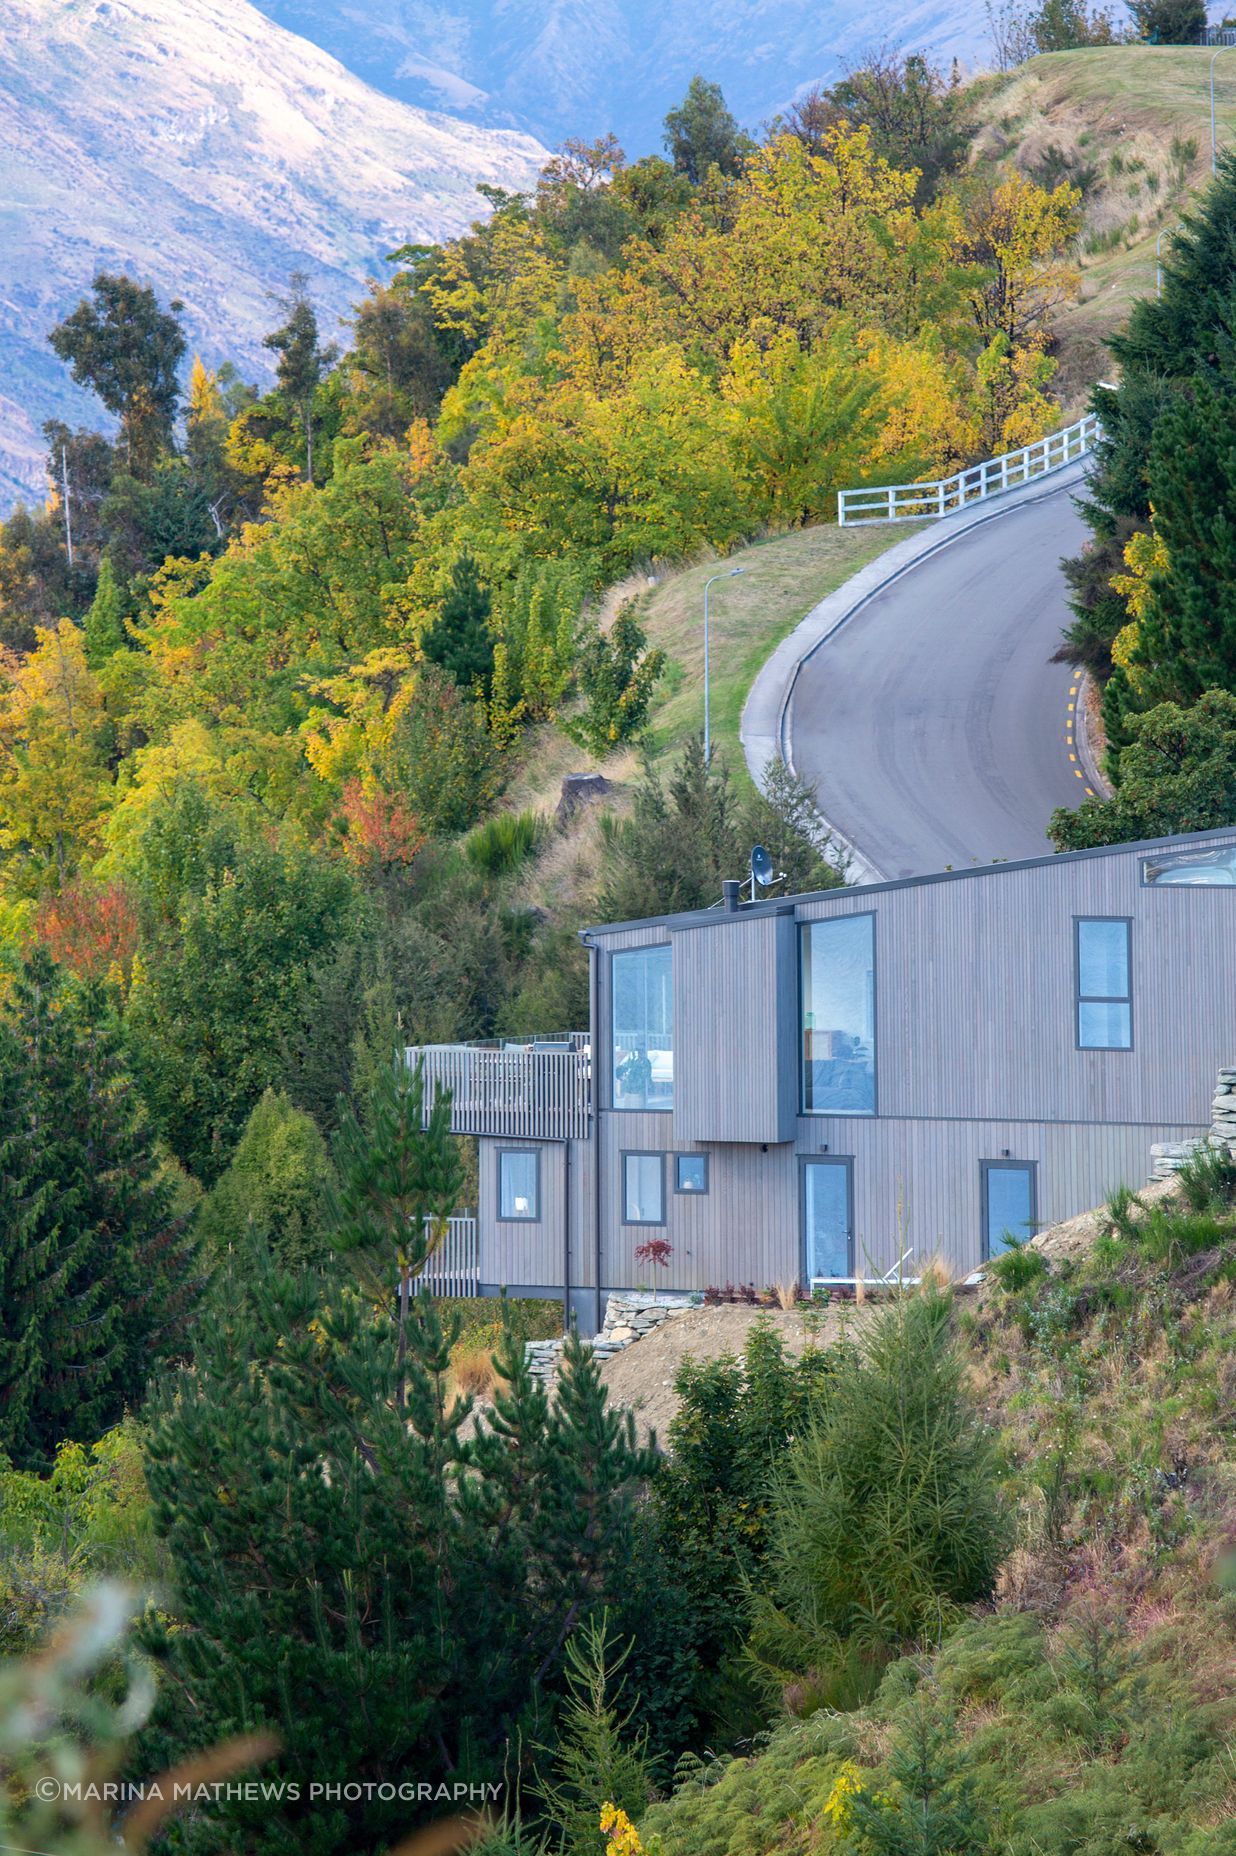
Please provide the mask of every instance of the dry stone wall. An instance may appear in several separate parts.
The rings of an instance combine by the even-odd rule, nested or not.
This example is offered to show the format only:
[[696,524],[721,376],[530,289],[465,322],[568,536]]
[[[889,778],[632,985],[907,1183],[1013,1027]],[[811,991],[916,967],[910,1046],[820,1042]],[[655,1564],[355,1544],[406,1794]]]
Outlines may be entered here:
[[[591,1343],[595,1356],[603,1362],[668,1320],[701,1303],[701,1295],[661,1294],[656,1298],[634,1294],[613,1293],[609,1296],[602,1330]],[[548,1383],[554,1376],[564,1340],[556,1338],[551,1340],[527,1342],[525,1351],[533,1376]]]
[[1209,1135],[1181,1142],[1153,1144],[1151,1148],[1152,1178],[1161,1179],[1179,1171],[1192,1155],[1206,1145],[1224,1148],[1236,1159],[1236,1067],[1227,1067],[1218,1072],[1212,1106],[1212,1123]]

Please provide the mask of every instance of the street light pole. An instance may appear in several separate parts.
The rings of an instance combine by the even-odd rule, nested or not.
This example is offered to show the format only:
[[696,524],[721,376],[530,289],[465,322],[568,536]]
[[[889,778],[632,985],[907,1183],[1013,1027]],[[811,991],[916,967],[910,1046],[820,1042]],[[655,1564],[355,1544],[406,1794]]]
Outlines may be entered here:
[[1236,46],[1229,44],[1217,48],[1210,61],[1210,109],[1212,168],[1212,177],[1217,173],[1217,166],[1216,104],[1215,99],[1215,74],[1214,69],[1217,58],[1224,52],[1236,49]]
[[711,761],[710,712],[710,671],[709,590],[712,584],[724,577],[735,577],[745,571],[741,566],[726,572],[715,574],[705,582],[704,591],[704,756],[706,765]]

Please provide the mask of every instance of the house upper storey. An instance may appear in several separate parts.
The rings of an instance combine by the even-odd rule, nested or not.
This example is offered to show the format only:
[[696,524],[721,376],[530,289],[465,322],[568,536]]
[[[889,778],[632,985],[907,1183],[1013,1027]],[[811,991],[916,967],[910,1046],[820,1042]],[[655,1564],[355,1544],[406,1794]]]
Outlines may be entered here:
[[582,937],[597,955],[591,1084],[594,1111],[659,1111],[671,1118],[674,1144],[793,1142],[805,1117],[1204,1124],[1215,1068],[1236,1062],[1236,828],[873,885],[592,928]]

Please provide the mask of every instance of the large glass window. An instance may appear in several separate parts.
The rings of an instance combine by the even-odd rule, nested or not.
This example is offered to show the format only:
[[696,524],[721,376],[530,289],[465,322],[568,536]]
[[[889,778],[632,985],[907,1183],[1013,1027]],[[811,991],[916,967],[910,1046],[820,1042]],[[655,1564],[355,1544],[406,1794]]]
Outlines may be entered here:
[[664,1155],[658,1152],[625,1152],[623,1156],[623,1222],[627,1224],[665,1224]]
[[1124,1050],[1132,1048],[1130,957],[1130,922],[1123,918],[1081,918],[1076,922],[1077,1040],[1079,1048]]
[[802,925],[800,933],[800,993],[802,1020],[802,1107],[806,1114],[874,1114],[876,1106],[874,924],[873,915],[855,915]]
[[1224,845],[1214,848],[1193,849],[1168,853],[1159,853],[1145,859],[1142,865],[1142,881],[1147,886],[1181,886],[1236,887],[1236,845]]
[[848,1159],[811,1160],[803,1164],[805,1266],[808,1288],[813,1281],[834,1279],[845,1280],[853,1277],[851,1185],[851,1169]]
[[535,1149],[501,1149],[498,1154],[499,1221],[535,1221],[539,1219],[539,1152]]
[[616,953],[612,959],[612,1087],[614,1108],[667,1110],[673,1108],[673,1027],[672,954],[668,944]]
[[1034,1235],[1036,1224],[1035,1188],[1035,1166],[1029,1163],[995,1161],[982,1163],[983,1179],[984,1257],[990,1258],[1000,1255],[1013,1244],[1024,1244]]

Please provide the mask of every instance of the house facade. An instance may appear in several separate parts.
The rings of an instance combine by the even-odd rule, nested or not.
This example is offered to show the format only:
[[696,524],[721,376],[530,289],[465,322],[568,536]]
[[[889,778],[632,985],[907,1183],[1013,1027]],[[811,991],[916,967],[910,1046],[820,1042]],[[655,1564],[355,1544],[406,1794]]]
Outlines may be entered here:
[[[481,1290],[564,1297],[591,1332],[610,1292],[657,1281],[663,1288],[844,1282],[899,1272],[912,1277],[933,1256],[964,1276],[1013,1240],[1100,1203],[1117,1186],[1149,1177],[1152,1145],[1205,1134],[1216,1070],[1236,1062],[1236,829],[741,905],[734,898],[710,910],[589,929],[591,1020],[588,1030],[503,1046],[426,1047],[426,1077],[453,1089],[453,1127],[479,1139],[478,1241]],[[669,1243],[668,1268],[635,1259],[649,1238]]]

